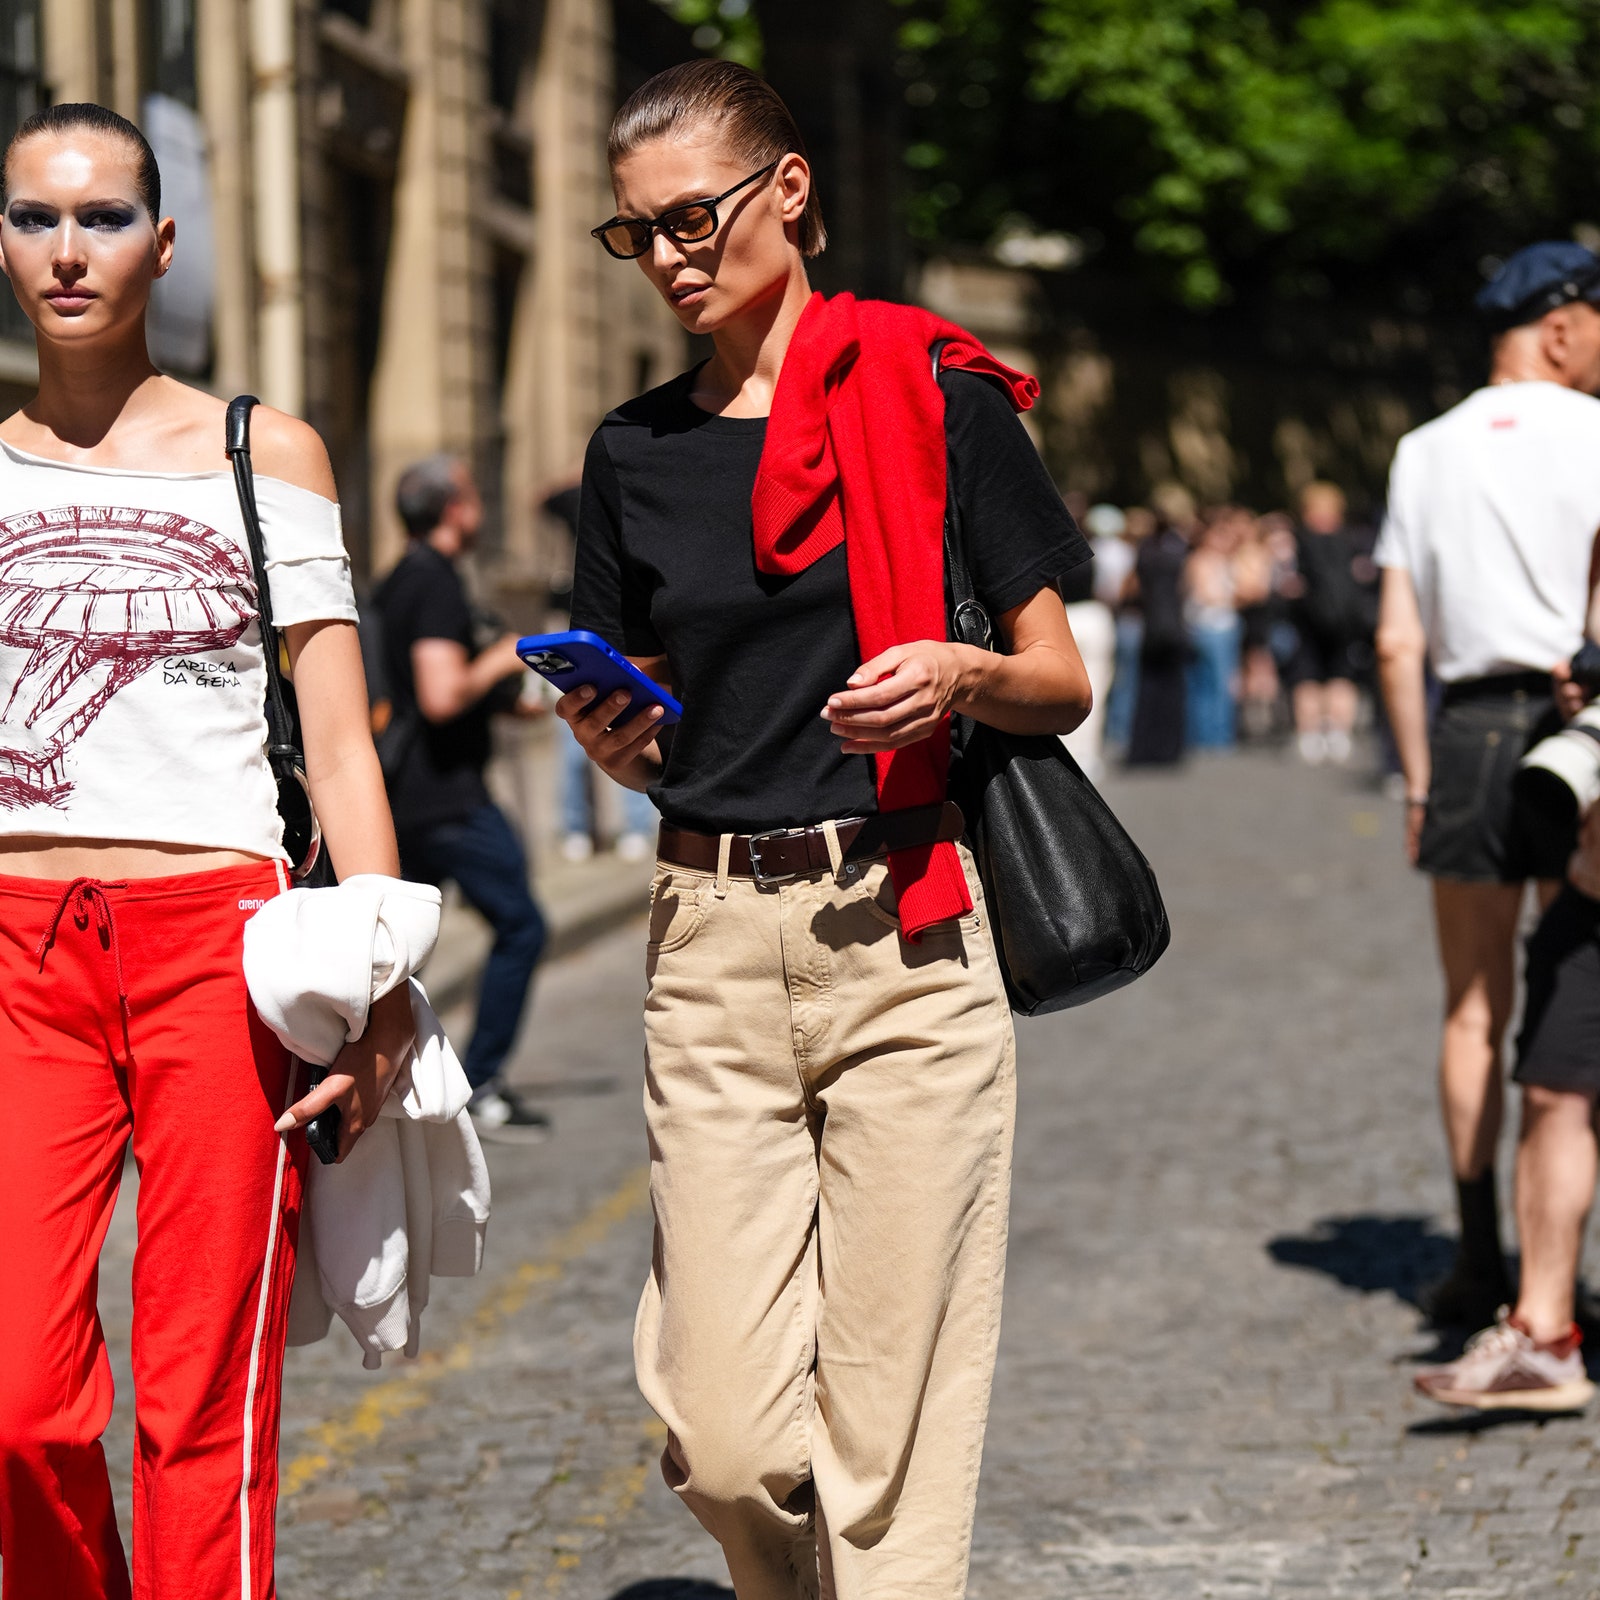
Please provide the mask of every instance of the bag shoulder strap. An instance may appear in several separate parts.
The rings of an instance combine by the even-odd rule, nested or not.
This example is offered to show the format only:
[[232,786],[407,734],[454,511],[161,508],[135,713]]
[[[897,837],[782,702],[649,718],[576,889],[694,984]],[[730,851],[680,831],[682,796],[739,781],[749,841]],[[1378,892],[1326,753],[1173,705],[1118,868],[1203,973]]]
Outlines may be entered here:
[[[977,596],[966,554],[964,531],[953,475],[949,470],[947,453],[947,491],[944,524],[944,553],[950,593],[950,630],[954,640],[985,649],[994,649],[994,632],[991,617]],[[941,364],[942,354],[949,341],[942,339],[931,344],[930,351],[934,379],[948,398]]]
[[239,505],[249,546],[257,593],[258,612],[267,679],[266,710],[269,738],[267,754],[271,764],[281,775],[296,768],[301,761],[282,676],[278,633],[273,621],[264,542],[255,493],[250,444],[250,418],[258,397],[246,394],[235,397],[228,405],[225,428],[225,449],[231,463]]

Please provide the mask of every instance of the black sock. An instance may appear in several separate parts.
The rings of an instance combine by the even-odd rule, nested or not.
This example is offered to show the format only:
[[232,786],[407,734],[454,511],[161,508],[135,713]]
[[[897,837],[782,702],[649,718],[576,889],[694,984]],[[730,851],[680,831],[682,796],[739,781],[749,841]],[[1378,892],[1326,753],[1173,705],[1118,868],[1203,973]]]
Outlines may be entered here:
[[1496,1176],[1492,1167],[1476,1179],[1456,1179],[1461,1228],[1459,1262],[1466,1271],[1477,1277],[1504,1277],[1506,1272],[1499,1236]]

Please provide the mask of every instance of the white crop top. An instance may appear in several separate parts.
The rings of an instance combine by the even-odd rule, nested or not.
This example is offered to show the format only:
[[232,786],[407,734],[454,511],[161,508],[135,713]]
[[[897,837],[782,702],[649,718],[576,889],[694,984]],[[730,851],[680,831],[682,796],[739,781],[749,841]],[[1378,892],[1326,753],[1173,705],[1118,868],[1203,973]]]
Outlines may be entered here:
[[[22,452],[0,440],[0,834],[186,844],[285,859],[275,787],[265,753],[265,672],[250,555],[231,472],[160,473],[64,464]],[[275,623],[358,618],[337,504],[277,479],[256,477]]]

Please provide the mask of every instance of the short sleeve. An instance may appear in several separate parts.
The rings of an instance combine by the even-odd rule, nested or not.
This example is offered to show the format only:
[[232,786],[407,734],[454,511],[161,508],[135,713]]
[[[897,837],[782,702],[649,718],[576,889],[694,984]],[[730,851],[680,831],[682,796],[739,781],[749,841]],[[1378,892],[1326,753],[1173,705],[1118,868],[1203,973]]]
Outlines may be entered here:
[[621,490],[602,427],[592,436],[585,458],[578,515],[571,616],[574,629],[591,630],[626,655],[643,658],[662,655],[666,651],[650,620],[648,590],[629,561],[623,544]]
[[280,626],[327,620],[356,622],[358,618],[349,558],[343,540],[340,506],[324,497],[276,478],[256,477],[255,486],[274,622]]
[[944,382],[949,463],[964,528],[966,552],[978,596],[995,617],[1024,602],[1092,559],[1092,553],[1007,397],[987,379],[974,374],[951,373]]
[[1385,517],[1373,558],[1379,568],[1413,569],[1412,542],[1407,520],[1408,510],[1406,491],[1407,473],[1407,441],[1402,438],[1391,468]]

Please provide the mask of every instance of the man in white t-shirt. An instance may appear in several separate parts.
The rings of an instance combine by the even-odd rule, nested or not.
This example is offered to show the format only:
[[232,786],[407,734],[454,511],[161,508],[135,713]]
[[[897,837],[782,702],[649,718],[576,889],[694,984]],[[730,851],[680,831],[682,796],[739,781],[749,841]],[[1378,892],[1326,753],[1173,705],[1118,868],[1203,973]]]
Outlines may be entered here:
[[[1538,879],[1552,895],[1574,841],[1544,836],[1521,824],[1512,805],[1511,780],[1530,742],[1560,724],[1551,695],[1592,622],[1592,568],[1600,525],[1600,362],[1600,259],[1576,244],[1546,243],[1513,255],[1477,300],[1495,335],[1489,384],[1400,441],[1392,469],[1387,520],[1375,557],[1383,572],[1377,645],[1382,686],[1406,781],[1406,852],[1431,877],[1446,998],[1440,1070],[1442,1108],[1461,1214],[1461,1243],[1450,1275],[1424,1292],[1424,1308],[1440,1323],[1481,1325],[1511,1296],[1498,1231],[1494,1167],[1503,1104],[1502,1043],[1514,1001],[1515,935],[1526,882]],[[1429,663],[1444,692],[1430,735],[1425,676]]]

